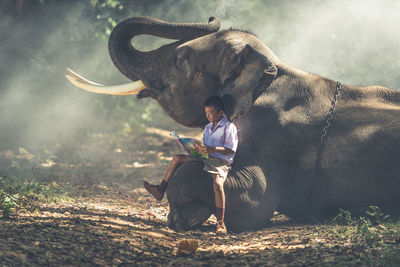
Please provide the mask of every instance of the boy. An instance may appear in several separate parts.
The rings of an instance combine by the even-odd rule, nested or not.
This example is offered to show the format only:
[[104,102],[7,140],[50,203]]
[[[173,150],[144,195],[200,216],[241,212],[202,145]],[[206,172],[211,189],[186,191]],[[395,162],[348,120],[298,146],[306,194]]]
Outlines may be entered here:
[[[206,116],[210,123],[205,126],[203,134],[203,142],[205,146],[200,145],[196,146],[198,150],[209,155],[208,159],[203,159],[204,165],[203,170],[211,174],[213,179],[213,188],[215,197],[217,224],[216,229],[216,234],[226,234],[226,228],[224,223],[225,201],[225,197],[223,185],[226,178],[231,167],[230,165],[233,161],[238,145],[237,130],[234,124],[229,121],[225,115],[223,102],[221,98],[217,96],[211,96],[204,103],[205,112]],[[167,188],[168,182],[179,165],[187,161],[192,160],[188,155],[179,155],[175,155],[163,179],[159,185],[152,185],[145,181],[144,184],[145,189],[158,200],[161,201]]]

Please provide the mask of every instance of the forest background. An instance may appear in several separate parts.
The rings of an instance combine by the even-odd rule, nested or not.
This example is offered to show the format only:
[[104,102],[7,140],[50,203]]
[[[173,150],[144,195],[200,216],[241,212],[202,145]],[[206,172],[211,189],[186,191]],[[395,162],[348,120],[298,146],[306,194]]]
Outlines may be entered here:
[[[146,127],[159,127],[167,130],[178,127],[155,102],[149,99],[138,100],[133,96],[106,96],[84,92],[72,86],[65,78],[66,68],[69,67],[88,78],[97,82],[108,85],[129,82],[113,65],[108,54],[107,41],[112,28],[124,18],[135,16],[151,16],[171,22],[205,22],[212,14],[222,20],[222,29],[231,27],[251,30],[285,62],[292,66],[352,85],[382,85],[395,89],[400,88],[400,80],[398,76],[400,49],[400,32],[396,28],[400,21],[400,0],[388,1],[348,1],[340,0],[332,1],[310,0],[299,1],[245,0],[216,1],[210,0],[85,0],[81,1],[67,0],[5,0],[0,3],[0,30],[2,38],[0,45],[0,148],[9,149],[20,147],[31,149],[44,149],[49,143],[60,142],[68,143],[94,132],[123,133],[140,133]],[[149,50],[173,41],[149,36],[139,36],[133,41],[138,48]]]
[[[351,85],[380,85],[399,90],[400,48],[400,0],[301,0],[59,0],[1,0],[0,8],[0,241],[0,263],[5,266],[82,265],[107,265],[136,264],[170,266],[202,265],[261,266],[293,265],[298,266],[351,265],[399,266],[400,221],[374,206],[360,218],[342,209],[335,219],[308,224],[292,221],[283,214],[275,214],[267,228],[220,237],[214,235],[215,223],[211,218],[200,228],[181,233],[167,228],[168,201],[157,202],[142,188],[142,181],[159,182],[174,154],[182,151],[168,133],[172,130],[191,136],[201,134],[201,129],[189,129],[177,124],[151,99],[138,100],[135,96],[112,96],[89,93],[72,86],[64,76],[68,67],[96,82],[111,85],[130,82],[112,65],[107,46],[109,33],[119,21],[132,16],[150,16],[171,22],[206,22],[210,16],[218,16],[222,22],[221,29],[234,28],[249,30],[258,36],[281,60],[294,67]],[[136,48],[150,50],[173,41],[150,36],[137,36],[133,41]],[[189,257],[178,257],[176,251],[177,244],[188,238],[200,243],[197,253]]]

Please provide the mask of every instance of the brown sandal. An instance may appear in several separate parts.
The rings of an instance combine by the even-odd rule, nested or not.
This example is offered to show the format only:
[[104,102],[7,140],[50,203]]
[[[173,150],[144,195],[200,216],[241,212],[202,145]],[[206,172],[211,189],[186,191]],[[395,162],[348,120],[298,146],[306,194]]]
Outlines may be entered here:
[[159,201],[161,201],[163,199],[164,195],[164,193],[161,193],[158,185],[151,185],[146,180],[143,184],[144,188]]
[[223,221],[219,221],[218,223],[217,221],[216,228],[216,234],[226,234],[227,232],[225,225]]

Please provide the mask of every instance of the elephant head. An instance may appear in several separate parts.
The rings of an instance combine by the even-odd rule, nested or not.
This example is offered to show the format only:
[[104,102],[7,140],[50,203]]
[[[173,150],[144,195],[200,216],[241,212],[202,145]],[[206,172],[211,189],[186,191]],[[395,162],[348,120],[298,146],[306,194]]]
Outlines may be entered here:
[[[205,99],[212,95],[219,95],[224,99],[227,115],[232,120],[247,110],[261,93],[268,87],[278,74],[277,67],[279,60],[261,41],[252,34],[241,30],[226,30],[218,32],[220,20],[211,16],[208,23],[202,24],[198,23],[174,24],[147,17],[134,17],[121,22],[113,29],[109,41],[109,50],[113,63],[123,74],[135,82],[135,84],[118,87],[105,88],[98,84],[89,81],[71,71],[72,76],[67,76],[71,81],[84,89],[100,93],[119,94],[137,94],[138,98],[150,97],[156,100],[174,121],[189,127],[203,127],[207,122],[202,105]],[[141,34],[147,34],[160,37],[180,40],[151,51],[140,51],[132,46],[132,38]]]

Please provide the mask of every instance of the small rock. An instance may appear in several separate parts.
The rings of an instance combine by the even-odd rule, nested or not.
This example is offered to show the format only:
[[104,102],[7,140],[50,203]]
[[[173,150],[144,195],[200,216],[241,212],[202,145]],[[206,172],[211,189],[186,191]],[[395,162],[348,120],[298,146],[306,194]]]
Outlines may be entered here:
[[225,254],[223,250],[219,250],[217,251],[216,252],[216,256],[219,257],[224,257]]
[[154,232],[148,232],[146,233],[149,237],[158,238],[166,238],[166,236],[162,234]]
[[190,239],[184,239],[180,241],[178,245],[177,255],[189,255],[195,253],[199,245],[199,244],[198,240]]
[[381,230],[385,230],[386,232],[387,228],[385,225],[381,224],[380,224],[376,226],[378,227],[376,228],[379,228]]
[[155,216],[155,214],[149,211],[147,211],[146,214],[150,216]]

